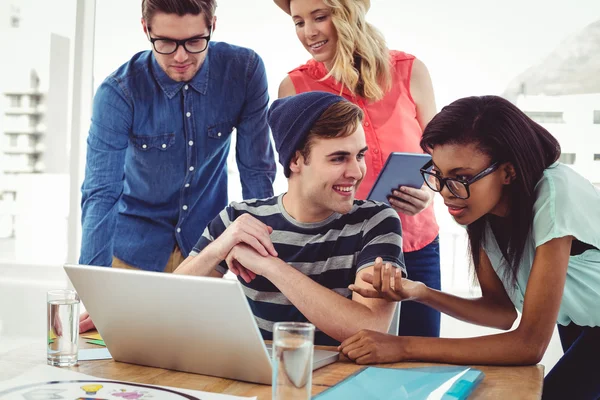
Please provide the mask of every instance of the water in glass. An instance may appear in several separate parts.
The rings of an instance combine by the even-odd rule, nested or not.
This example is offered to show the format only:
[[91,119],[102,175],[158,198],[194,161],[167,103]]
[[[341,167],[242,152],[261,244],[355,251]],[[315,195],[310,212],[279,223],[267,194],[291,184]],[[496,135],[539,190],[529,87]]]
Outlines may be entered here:
[[307,400],[311,398],[312,377],[313,343],[302,337],[288,337],[278,339],[274,342],[273,347],[274,354],[273,359],[273,400]]
[[79,326],[78,328],[79,310],[79,300],[75,299],[61,299],[57,300],[49,300],[47,304],[48,328],[48,337],[47,360],[49,365],[60,366],[71,366],[77,363],[78,342]]

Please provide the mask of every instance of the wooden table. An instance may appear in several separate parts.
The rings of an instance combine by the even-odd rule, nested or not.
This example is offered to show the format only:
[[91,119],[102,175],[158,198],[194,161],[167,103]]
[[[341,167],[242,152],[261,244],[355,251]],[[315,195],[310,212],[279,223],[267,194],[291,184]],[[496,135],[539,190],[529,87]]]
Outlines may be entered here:
[[[271,399],[271,386],[254,384],[226,379],[117,362],[110,360],[84,361],[70,370],[106,379],[112,379],[147,384],[175,387],[240,396],[256,396],[260,400]],[[540,399],[544,372],[543,365],[536,366],[517,367],[473,366],[485,373],[485,377],[469,399]],[[42,342],[0,355],[0,381],[15,377],[33,367],[46,363],[45,349]],[[315,395],[338,383],[362,367],[342,357],[338,362],[314,371],[312,393]],[[428,363],[397,363],[377,365],[382,367],[397,368],[409,368],[440,365]],[[80,348],[99,348],[81,339]]]

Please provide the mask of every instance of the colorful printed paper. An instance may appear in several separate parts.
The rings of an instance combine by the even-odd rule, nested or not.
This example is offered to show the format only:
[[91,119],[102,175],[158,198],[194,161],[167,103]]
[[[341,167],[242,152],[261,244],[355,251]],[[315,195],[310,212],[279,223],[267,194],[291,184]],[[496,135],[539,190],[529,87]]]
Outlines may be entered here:
[[39,400],[43,399],[88,400],[229,400],[256,399],[256,397],[250,398],[210,393],[183,389],[101,379],[95,377],[45,365],[40,365],[17,378],[7,381],[0,381],[0,400]]
[[87,343],[93,344],[101,346],[106,346],[104,341],[102,340],[88,340]]
[[103,340],[100,334],[98,333],[94,333],[96,334],[84,334],[80,336],[83,338],[93,340]]

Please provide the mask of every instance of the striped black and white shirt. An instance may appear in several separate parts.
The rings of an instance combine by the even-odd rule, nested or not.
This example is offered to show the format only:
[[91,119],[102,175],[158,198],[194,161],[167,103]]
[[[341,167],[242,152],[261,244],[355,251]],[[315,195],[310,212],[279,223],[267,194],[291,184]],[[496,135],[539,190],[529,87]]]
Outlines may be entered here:
[[[218,215],[207,227],[190,255],[197,255],[216,238],[239,216],[248,213],[273,229],[271,239],[278,254],[279,258],[320,284],[347,298],[351,298],[351,291],[346,287],[354,282],[359,271],[372,265],[377,257],[405,271],[402,243],[401,225],[397,213],[387,205],[378,202],[355,200],[352,210],[346,214],[335,213],[325,220],[317,223],[302,223],[295,220],[284,209],[282,201],[283,195],[272,198],[239,202],[233,202]],[[264,339],[271,340],[274,322],[285,321],[307,322],[304,316],[268,279],[258,275],[250,284],[239,278]],[[317,329],[315,333],[315,344],[324,345],[336,345],[340,343]],[[227,266],[224,260],[216,269],[224,275],[227,271]]]

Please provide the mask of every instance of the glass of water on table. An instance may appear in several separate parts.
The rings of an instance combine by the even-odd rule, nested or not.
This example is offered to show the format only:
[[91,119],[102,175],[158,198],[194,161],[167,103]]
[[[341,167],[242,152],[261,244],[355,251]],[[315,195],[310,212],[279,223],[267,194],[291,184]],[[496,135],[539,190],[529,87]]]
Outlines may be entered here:
[[47,364],[62,367],[75,365],[78,360],[79,318],[79,310],[80,300],[77,294],[74,290],[66,289],[47,291]]
[[309,323],[287,322],[279,322],[274,324],[272,354],[273,359],[272,400],[307,400],[311,399],[314,332],[316,327]]

